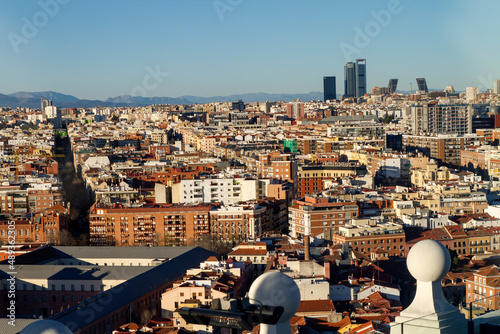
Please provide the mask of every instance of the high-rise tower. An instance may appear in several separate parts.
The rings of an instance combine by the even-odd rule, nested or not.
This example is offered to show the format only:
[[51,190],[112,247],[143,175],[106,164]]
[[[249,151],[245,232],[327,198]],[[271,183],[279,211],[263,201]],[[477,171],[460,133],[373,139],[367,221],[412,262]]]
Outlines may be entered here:
[[389,91],[391,94],[396,92],[397,85],[398,81],[398,79],[390,79],[389,82],[388,86],[389,90]]
[[367,92],[366,83],[366,60],[364,59],[356,59],[355,67],[356,83],[356,97],[360,97],[364,96]]
[[324,101],[331,100],[335,100],[336,98],[336,77],[334,76],[323,77],[324,83]]
[[351,97],[355,97],[356,95],[356,72],[355,63],[351,62],[349,62],[345,65],[344,70],[344,97],[348,98]]
[[417,82],[419,92],[420,91],[428,93],[428,88],[426,83],[426,79],[424,78],[417,78],[416,80]]
[[500,94],[500,80],[495,80],[494,83],[493,94]]

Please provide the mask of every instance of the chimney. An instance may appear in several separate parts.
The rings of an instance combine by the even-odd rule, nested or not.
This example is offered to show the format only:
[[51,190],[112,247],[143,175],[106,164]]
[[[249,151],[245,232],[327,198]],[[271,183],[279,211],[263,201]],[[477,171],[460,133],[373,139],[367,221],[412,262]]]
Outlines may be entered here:
[[304,238],[304,244],[305,256],[305,260],[308,261],[310,260],[310,240],[309,235],[306,235]]

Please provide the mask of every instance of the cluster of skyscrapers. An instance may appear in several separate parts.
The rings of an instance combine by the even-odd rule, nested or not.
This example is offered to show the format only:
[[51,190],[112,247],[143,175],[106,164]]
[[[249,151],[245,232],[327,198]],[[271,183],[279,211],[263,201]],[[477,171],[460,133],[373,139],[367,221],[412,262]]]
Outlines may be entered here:
[[[361,98],[367,93],[366,72],[366,59],[356,59],[356,62],[348,62],[344,67],[344,93],[343,98]],[[325,76],[323,79],[324,97],[324,101],[337,99],[336,88],[336,76]],[[390,79],[389,82],[388,87],[382,87],[384,92],[391,94],[396,92],[398,81],[398,79]],[[427,83],[425,78],[416,78],[418,90],[422,92],[428,93]],[[498,84],[495,89],[500,90],[500,84]]]
[[[348,62],[344,67],[344,98],[356,97],[357,98],[364,96],[367,92],[366,77],[366,59],[356,59],[356,62]],[[336,99],[336,76],[330,76],[328,77],[324,77],[324,101]]]

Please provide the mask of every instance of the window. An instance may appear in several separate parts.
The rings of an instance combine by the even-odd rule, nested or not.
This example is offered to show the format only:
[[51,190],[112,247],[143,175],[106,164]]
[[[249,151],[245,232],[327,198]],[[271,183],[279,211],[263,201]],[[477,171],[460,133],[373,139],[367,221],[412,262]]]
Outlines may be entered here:
[[81,285],[81,291],[85,291],[85,286],[83,285]]
[[55,284],[52,284],[52,291],[55,291],[56,289],[56,288]]
[[75,286],[73,283],[71,286],[71,291],[75,291]]

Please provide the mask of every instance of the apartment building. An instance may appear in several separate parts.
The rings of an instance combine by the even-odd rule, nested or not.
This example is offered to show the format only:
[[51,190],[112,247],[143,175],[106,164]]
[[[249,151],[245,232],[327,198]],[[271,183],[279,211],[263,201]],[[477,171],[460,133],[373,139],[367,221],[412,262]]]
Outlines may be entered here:
[[359,215],[359,208],[356,201],[343,201],[328,197],[314,196],[306,196],[300,199],[292,201],[292,204],[289,209],[289,222],[290,236],[294,238],[303,237],[307,235],[311,236],[315,236],[329,230],[336,229],[350,223],[352,219],[356,219]]
[[474,272],[471,278],[465,280],[466,284],[466,302],[469,303],[474,302],[474,307],[480,307],[488,311],[491,310],[500,310],[500,272],[497,266],[493,265],[492,266],[486,267]]
[[272,153],[260,154],[258,159],[257,172],[260,178],[269,178],[288,181],[292,183],[296,180],[297,168],[296,163],[294,159],[292,154],[284,154],[277,152]]
[[267,212],[266,207],[260,205],[256,203],[249,203],[236,206],[228,206],[212,207],[210,211],[210,233],[218,239],[216,240],[224,240],[228,241],[235,240],[245,240],[254,239],[262,233],[262,223]]
[[187,203],[191,204],[200,203],[222,203],[226,205],[236,204],[242,201],[254,200],[258,198],[257,194],[258,180],[253,179],[233,178],[209,178],[205,179],[186,179],[172,185],[172,203]]
[[32,214],[27,218],[17,216],[5,217],[0,220],[0,240],[5,244],[9,243],[9,238],[14,232],[16,243],[41,242],[50,242],[59,245],[61,233],[69,229],[69,209],[57,204],[50,208],[44,209]]
[[477,227],[479,228],[466,230],[466,232],[468,239],[468,244],[469,248],[468,253],[471,254],[482,254],[490,250],[491,250],[491,235],[488,230],[482,227]]
[[406,150],[421,152],[431,158],[437,159],[441,162],[447,164],[459,166],[461,162],[461,152],[466,146],[477,145],[484,140],[484,137],[474,134],[467,134],[459,136],[455,134],[441,134],[437,135],[403,135],[403,145]]
[[185,245],[202,236],[209,233],[209,212],[211,206],[206,204],[192,205],[183,204],[173,205],[157,205],[153,207],[116,207],[99,204],[94,204],[91,209],[89,217],[90,229],[90,245],[113,245],[120,246],[143,245]]
[[473,110],[471,105],[440,105],[435,102],[425,103],[412,106],[410,111],[411,113],[412,134],[416,135],[425,134],[454,134],[463,135],[468,133],[472,133],[472,122]]
[[297,173],[298,187],[298,197],[302,197],[308,194],[313,194],[322,191],[324,188],[324,181],[350,176],[364,176],[366,173],[366,166],[361,165],[358,163],[351,162],[347,163],[344,162],[340,163],[330,163],[322,165],[308,165],[300,166]]
[[228,257],[231,257],[238,261],[242,262],[249,261],[253,263],[254,276],[258,276],[259,274],[263,273],[266,267],[268,259],[270,255],[267,249],[266,243],[262,242],[245,242],[240,244],[232,250],[228,255]]
[[339,227],[338,230],[333,233],[332,240],[334,244],[341,244],[348,243],[353,250],[360,252],[367,256],[378,250],[386,251],[389,256],[399,256],[403,257],[405,254],[405,234],[401,225],[393,223],[382,223],[384,224],[368,225],[353,225],[351,224]]

